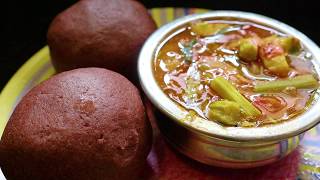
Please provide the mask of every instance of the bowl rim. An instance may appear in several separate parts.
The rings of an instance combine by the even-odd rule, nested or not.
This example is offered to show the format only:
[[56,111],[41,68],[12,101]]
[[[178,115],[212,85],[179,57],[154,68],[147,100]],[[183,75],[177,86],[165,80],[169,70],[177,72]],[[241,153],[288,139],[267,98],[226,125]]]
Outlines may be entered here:
[[290,26],[279,21],[259,14],[239,11],[219,10],[221,11],[213,11],[201,14],[195,14],[182,17],[175,20],[161,27],[152,34],[145,43],[140,52],[138,60],[138,73],[141,86],[144,92],[152,103],[172,120],[180,125],[196,133],[199,133],[206,136],[230,141],[249,142],[255,141],[260,142],[278,141],[299,135],[313,127],[320,121],[320,115],[317,111],[320,107],[320,101],[316,99],[313,103],[304,113],[290,120],[275,124],[252,128],[232,127],[225,127],[216,123],[197,117],[191,121],[184,121],[186,114],[183,110],[164,93],[158,85],[154,77],[153,70],[153,63],[156,52],[161,47],[161,43],[164,43],[177,28],[182,27],[189,22],[197,20],[204,19],[227,17],[241,19],[261,24],[284,33],[291,35],[299,39],[304,46],[313,56],[313,60],[312,61],[319,79],[320,71],[320,50],[318,46],[304,34]]

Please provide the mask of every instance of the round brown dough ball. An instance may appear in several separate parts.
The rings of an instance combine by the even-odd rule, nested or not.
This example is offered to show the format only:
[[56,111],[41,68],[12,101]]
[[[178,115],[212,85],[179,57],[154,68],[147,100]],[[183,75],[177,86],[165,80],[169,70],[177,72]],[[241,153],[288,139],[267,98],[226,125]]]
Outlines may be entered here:
[[81,0],[57,16],[50,25],[47,36],[49,46],[52,60],[54,66],[58,72],[69,70],[81,67],[103,67],[118,72],[126,77],[134,83],[137,79],[137,58],[140,50],[143,44],[150,34],[156,29],[156,25],[144,6],[138,2],[133,0]]
[[6,127],[0,143],[0,166],[6,177],[11,180],[21,180],[26,179],[31,180],[95,180],[118,179],[134,179],[143,167],[151,145],[151,127],[146,118],[145,111],[138,90],[125,78],[119,74],[102,68],[84,68],[65,72],[55,76],[35,87],[23,98],[16,108]]

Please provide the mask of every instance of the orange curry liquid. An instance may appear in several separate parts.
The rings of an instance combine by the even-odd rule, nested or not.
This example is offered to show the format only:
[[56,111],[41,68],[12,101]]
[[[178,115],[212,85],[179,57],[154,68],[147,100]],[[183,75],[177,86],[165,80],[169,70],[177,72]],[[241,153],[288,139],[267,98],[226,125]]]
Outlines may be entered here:
[[[167,96],[184,108],[191,112],[195,112],[200,116],[207,119],[208,105],[212,102],[222,99],[216,92],[211,89],[209,84],[211,80],[218,76],[222,76],[230,82],[245,97],[256,107],[261,111],[262,115],[252,120],[246,125],[238,125],[243,126],[257,127],[266,124],[274,123],[289,119],[303,112],[311,101],[315,92],[315,89],[297,89],[271,93],[254,93],[253,88],[257,82],[270,81],[283,78],[271,73],[265,68],[259,59],[254,62],[246,62],[239,59],[236,49],[232,48],[232,42],[238,39],[249,37],[255,37],[264,38],[275,34],[279,36],[285,36],[285,35],[272,29],[249,22],[243,22],[231,20],[215,20],[207,22],[219,24],[228,24],[230,31],[225,33],[207,37],[200,37],[191,31],[190,25],[176,31],[171,38],[167,40],[157,53],[154,62],[154,74],[157,82]],[[310,54],[302,48],[297,55],[289,55],[288,61],[290,66],[290,71],[287,78],[305,74],[315,74],[313,66],[309,58]]]

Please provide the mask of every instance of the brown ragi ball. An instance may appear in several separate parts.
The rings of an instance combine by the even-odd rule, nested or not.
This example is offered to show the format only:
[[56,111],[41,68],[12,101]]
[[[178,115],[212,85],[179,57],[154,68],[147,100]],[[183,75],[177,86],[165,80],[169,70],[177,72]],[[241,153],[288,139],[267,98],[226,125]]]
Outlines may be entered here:
[[35,87],[21,100],[8,122],[0,143],[0,166],[8,180],[90,180],[123,179],[135,179],[143,167],[151,146],[152,136],[150,125],[146,118],[145,110],[137,89],[124,77],[117,73],[101,68],[84,68],[65,72],[55,76]]
[[52,63],[58,72],[69,70],[81,67],[103,67],[118,72],[126,77],[134,83],[137,79],[137,58],[140,50],[147,37],[157,28],[152,18],[148,13],[146,8],[139,2],[132,0],[81,0],[55,17],[49,28],[47,35],[48,44],[50,48]]

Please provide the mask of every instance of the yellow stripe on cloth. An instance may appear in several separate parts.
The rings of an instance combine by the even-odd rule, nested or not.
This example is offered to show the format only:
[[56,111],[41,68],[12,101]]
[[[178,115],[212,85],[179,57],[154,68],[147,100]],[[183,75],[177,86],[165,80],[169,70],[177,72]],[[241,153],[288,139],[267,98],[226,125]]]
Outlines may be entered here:
[[166,23],[173,21],[175,19],[174,14],[174,8],[167,8],[166,11]]
[[319,174],[320,172],[320,167],[309,165],[303,164],[299,166],[300,171],[309,171],[307,172],[315,173]]
[[153,8],[155,9],[151,9],[150,11],[153,18],[158,28],[159,27],[162,25],[161,16],[161,10],[162,12],[161,8]]

